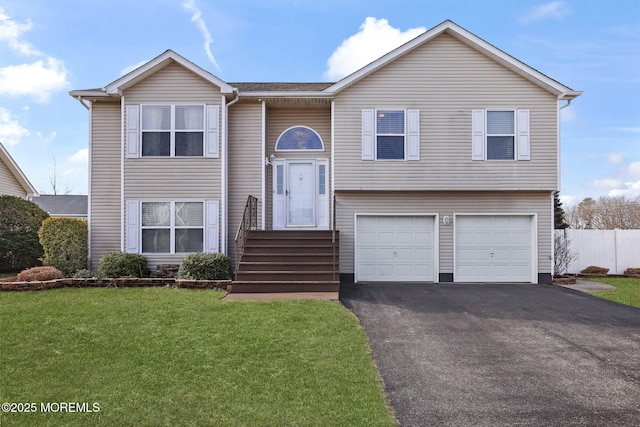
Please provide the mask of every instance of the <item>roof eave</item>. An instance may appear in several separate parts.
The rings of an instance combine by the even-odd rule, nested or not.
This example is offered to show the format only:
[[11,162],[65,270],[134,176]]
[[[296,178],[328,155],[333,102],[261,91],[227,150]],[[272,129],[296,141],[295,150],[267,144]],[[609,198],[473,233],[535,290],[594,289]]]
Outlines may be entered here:
[[0,142],[0,155],[4,158],[5,162],[15,178],[25,191],[26,195],[30,197],[39,195],[37,191],[20,168],[15,161]]
[[245,92],[240,92],[240,98],[266,98],[264,99],[273,98],[322,98],[326,99],[331,98],[334,94],[321,91],[272,91],[249,91]]

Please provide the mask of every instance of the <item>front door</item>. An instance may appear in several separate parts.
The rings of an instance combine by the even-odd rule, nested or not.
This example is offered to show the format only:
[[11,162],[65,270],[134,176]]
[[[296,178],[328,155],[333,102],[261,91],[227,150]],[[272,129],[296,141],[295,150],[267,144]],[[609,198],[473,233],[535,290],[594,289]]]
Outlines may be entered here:
[[315,218],[316,202],[315,165],[315,161],[304,160],[304,161],[286,161],[287,188],[285,192],[286,214],[286,227],[315,227],[316,223]]
[[306,228],[329,229],[328,159],[278,159],[273,162],[273,229],[285,229]]

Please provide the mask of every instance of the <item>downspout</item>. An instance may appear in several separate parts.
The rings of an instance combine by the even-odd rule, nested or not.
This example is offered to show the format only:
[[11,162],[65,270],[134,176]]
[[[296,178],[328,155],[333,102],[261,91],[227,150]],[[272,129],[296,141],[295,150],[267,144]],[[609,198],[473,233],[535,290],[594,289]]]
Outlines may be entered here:
[[82,96],[77,96],[73,97],[75,98],[88,110],[90,110],[90,107],[86,104],[85,103],[84,98],[83,100]]
[[[558,107],[557,112],[557,174],[558,174],[556,190],[560,192],[561,182],[561,166],[560,143],[560,113],[562,109],[567,108],[571,104],[572,98],[566,99],[567,103]],[[555,273],[554,264],[555,266],[555,255],[554,251],[555,233],[555,201],[554,192],[551,195],[551,220],[552,224],[551,229],[551,243],[552,241],[551,253],[549,257],[552,280]],[[560,101],[567,95],[567,91],[558,96],[558,101]]]
[[222,207],[221,211],[222,237],[222,253],[228,254],[228,226],[227,222],[228,214],[228,109],[239,100],[239,93],[237,88],[233,88],[233,92],[236,96],[232,101],[225,103],[226,99],[223,94],[223,102],[224,106],[223,110],[224,116],[222,123],[224,128],[222,133],[223,137],[222,148],[221,177],[222,184],[221,189]]

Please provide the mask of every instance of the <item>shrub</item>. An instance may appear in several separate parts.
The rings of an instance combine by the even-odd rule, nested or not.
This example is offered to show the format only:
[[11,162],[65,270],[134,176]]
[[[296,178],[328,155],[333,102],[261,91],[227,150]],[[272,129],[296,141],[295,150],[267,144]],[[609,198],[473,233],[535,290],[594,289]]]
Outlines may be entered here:
[[28,269],[23,271],[17,275],[17,281],[23,282],[40,281],[45,281],[64,278],[63,273],[59,270],[55,268],[48,266],[41,266]]
[[61,271],[68,277],[79,270],[87,268],[88,258],[88,234],[87,223],[83,220],[65,217],[55,218],[51,217],[44,221],[38,233],[41,244],[44,250],[43,265],[55,267]]
[[588,266],[588,267],[582,270],[581,273],[584,274],[605,275],[608,273],[609,269],[601,267],[595,266]]
[[43,250],[38,238],[38,232],[43,222],[49,215],[36,204],[18,197],[5,195],[0,197],[0,271],[20,271],[40,264],[39,260],[43,254]]
[[217,253],[196,253],[185,256],[179,269],[179,274],[180,278],[188,280],[226,280],[231,279],[233,275],[233,271],[229,257],[223,254]]
[[150,273],[147,267],[147,259],[143,255],[118,252],[109,252],[99,261],[98,277],[103,278],[114,278],[130,276],[135,277],[148,277]]

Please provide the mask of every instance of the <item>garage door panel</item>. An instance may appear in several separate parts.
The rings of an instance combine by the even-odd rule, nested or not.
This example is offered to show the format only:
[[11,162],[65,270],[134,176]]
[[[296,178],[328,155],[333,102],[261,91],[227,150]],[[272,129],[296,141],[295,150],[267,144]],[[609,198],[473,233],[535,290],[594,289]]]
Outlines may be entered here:
[[363,216],[356,217],[356,276],[358,281],[435,281],[434,243],[434,218],[429,216]]
[[460,215],[455,218],[455,245],[454,249],[455,263],[454,281],[507,282],[532,282],[533,242],[533,217],[528,215],[488,215],[484,216]]

